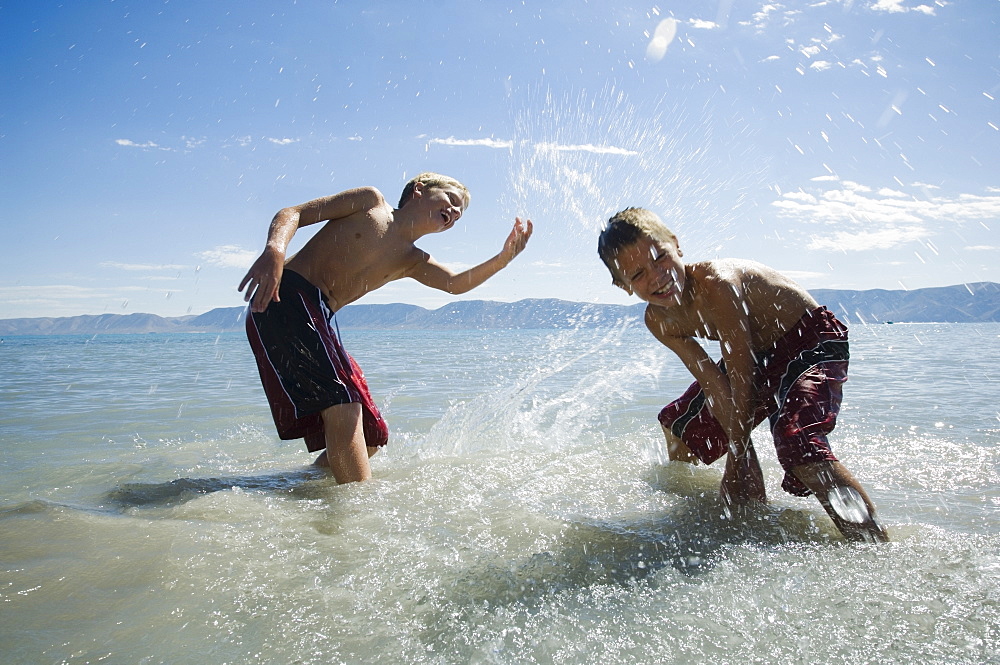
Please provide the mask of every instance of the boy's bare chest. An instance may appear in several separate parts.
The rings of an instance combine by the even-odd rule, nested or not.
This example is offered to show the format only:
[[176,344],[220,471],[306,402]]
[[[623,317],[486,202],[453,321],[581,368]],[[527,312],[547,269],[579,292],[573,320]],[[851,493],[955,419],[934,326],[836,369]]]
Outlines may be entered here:
[[411,243],[403,242],[386,232],[385,226],[366,220],[362,223],[352,224],[330,225],[312,238],[298,255],[289,262],[289,267],[304,273],[325,292],[327,296],[335,302],[337,308],[356,300],[365,294],[403,276],[414,262],[416,249]]
[[679,308],[655,308],[653,315],[653,320],[666,335],[678,337],[694,337],[718,341],[719,337],[718,328],[710,317],[695,309],[677,307]]

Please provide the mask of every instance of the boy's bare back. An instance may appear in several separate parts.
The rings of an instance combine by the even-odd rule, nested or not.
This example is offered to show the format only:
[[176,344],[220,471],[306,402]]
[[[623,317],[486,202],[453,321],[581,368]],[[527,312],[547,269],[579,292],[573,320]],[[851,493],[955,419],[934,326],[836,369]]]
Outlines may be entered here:
[[732,332],[742,341],[749,340],[750,351],[759,351],[770,347],[808,311],[817,307],[816,301],[802,288],[779,272],[757,262],[733,259],[696,262],[685,266],[686,287],[677,306],[663,307],[653,305],[647,308],[647,325],[654,325],[657,336],[698,337],[733,344]]

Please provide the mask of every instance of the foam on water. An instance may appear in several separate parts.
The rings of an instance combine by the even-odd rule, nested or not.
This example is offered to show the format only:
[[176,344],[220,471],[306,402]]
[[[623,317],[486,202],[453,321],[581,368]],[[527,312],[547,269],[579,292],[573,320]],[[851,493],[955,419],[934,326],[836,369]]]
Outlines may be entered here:
[[[815,501],[781,494],[779,469],[764,432],[754,433],[772,503],[739,522],[727,520],[717,495],[721,469],[665,463],[655,411],[689,379],[640,329],[602,331],[393,332],[346,333],[378,396],[393,393],[385,409],[395,440],[374,459],[374,481],[342,487],[314,468],[297,442],[276,442],[255,379],[241,336],[224,338],[226,362],[201,368],[204,392],[175,379],[191,368],[161,369],[155,397],[137,391],[120,407],[132,415],[127,423],[106,419],[101,397],[75,396],[76,427],[46,422],[47,404],[23,404],[3,439],[4,466],[0,515],[0,644],[8,662],[246,662],[579,663],[798,662],[990,662],[997,649],[1000,557],[997,430],[960,396],[935,395],[935,402],[965,423],[953,430],[932,427],[941,416],[898,419],[895,405],[926,398],[893,389],[913,367],[927,362],[894,330],[897,354],[852,377],[834,448],[872,495],[895,541],[887,545],[846,545]],[[210,353],[208,340],[182,347],[133,341],[127,353],[96,351],[110,375],[138,355],[163,368],[179,347],[188,358]],[[197,416],[157,421],[180,401],[200,405],[224,384],[238,387],[226,414],[195,406]],[[388,345],[433,355],[439,362],[407,364],[379,356]],[[863,355],[885,341],[861,330],[855,345]],[[93,343],[60,357],[70,381],[75,353],[96,353]],[[991,347],[966,372],[987,368]],[[436,353],[446,345],[455,361],[442,365]],[[964,338],[959,325],[950,348]]]

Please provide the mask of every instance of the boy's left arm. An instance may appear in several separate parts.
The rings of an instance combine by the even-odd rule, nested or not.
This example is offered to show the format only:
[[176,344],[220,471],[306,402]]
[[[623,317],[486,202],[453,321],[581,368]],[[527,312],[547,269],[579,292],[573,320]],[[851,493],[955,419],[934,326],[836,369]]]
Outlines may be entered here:
[[514,225],[504,244],[503,250],[499,254],[476,266],[460,273],[455,273],[433,259],[430,255],[423,253],[423,258],[414,265],[405,275],[427,286],[452,294],[462,294],[478,286],[507,266],[525,247],[533,231],[531,219],[523,221],[516,217]]
[[750,330],[750,318],[744,306],[744,300],[738,287],[725,283],[711,303],[714,321],[726,367],[726,377],[729,390],[728,409],[721,409],[724,415],[720,420],[730,441],[730,448],[722,483],[722,494],[727,503],[741,503],[749,499],[766,501],[763,477],[751,440],[756,397],[754,383],[755,361]]

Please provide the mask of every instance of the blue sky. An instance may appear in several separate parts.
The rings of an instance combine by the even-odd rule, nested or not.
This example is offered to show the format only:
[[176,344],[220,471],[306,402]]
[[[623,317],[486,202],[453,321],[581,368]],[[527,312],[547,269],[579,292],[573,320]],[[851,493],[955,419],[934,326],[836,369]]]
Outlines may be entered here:
[[[97,0],[59,3],[39,0],[0,5],[4,98],[0,110],[4,236],[0,249],[0,318],[146,312],[175,317],[243,303],[235,288],[264,241],[268,223],[277,209],[352,187],[373,184],[394,202],[406,179],[425,169],[448,173],[468,184],[473,203],[457,227],[420,243],[441,262],[461,269],[498,252],[516,214],[533,218],[536,236],[516,262],[467,298],[505,300],[546,297],[592,302],[632,302],[614,287],[596,255],[596,234],[609,215],[630,204],[652,208],[678,233],[687,260],[721,257],[755,258],[795,277],[807,288],[914,288],[1000,280],[1000,3],[996,0],[826,0],[782,2],[732,0],[656,2],[308,1]],[[360,302],[407,302],[433,308],[455,299],[406,279],[389,285]]]

